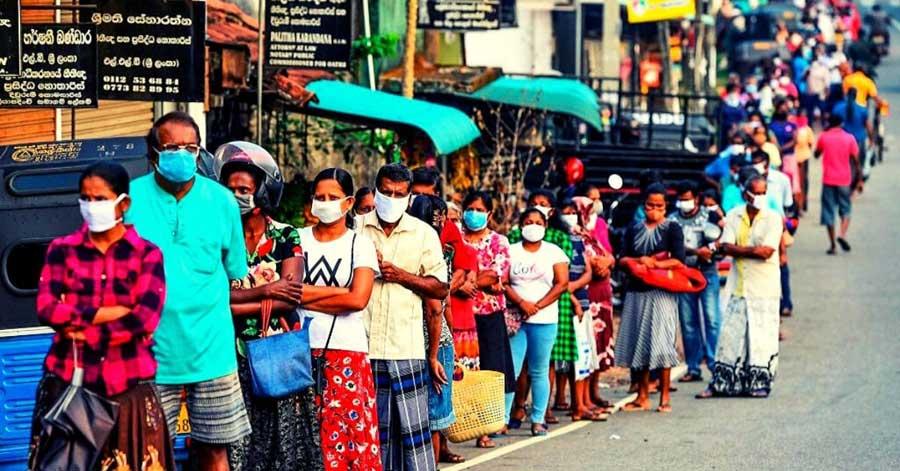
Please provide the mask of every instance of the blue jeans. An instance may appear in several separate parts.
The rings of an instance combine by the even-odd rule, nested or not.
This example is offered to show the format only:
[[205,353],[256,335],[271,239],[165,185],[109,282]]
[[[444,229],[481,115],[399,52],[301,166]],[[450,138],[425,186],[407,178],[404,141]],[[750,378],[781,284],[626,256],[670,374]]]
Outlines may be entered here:
[[707,287],[698,294],[685,293],[679,294],[679,313],[686,360],[688,372],[697,375],[701,373],[700,364],[705,359],[708,365],[712,365],[715,358],[718,339],[722,320],[720,309],[720,277],[715,266],[702,271],[707,281]]
[[[519,376],[525,359],[528,359],[528,372],[531,382],[533,404],[531,418],[533,424],[543,424],[550,395],[549,369],[551,352],[556,339],[558,328],[557,324],[535,324],[523,323],[519,331],[509,339],[513,361],[515,377]],[[514,399],[515,393],[507,393],[506,398],[506,423],[508,423],[510,412]]]

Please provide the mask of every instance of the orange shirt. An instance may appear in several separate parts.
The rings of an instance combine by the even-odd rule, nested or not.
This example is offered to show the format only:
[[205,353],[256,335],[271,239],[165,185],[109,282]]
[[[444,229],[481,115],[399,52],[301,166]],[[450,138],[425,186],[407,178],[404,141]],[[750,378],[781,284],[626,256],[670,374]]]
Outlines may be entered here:
[[847,76],[843,79],[843,90],[845,94],[853,87],[857,90],[856,102],[863,106],[867,106],[869,97],[878,97],[877,88],[874,81],[861,72],[857,71]]

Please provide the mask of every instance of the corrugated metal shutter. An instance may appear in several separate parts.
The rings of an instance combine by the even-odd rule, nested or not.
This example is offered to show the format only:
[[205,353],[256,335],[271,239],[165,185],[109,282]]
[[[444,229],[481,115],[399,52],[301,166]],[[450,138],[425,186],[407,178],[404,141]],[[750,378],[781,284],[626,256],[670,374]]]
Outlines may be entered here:
[[[79,109],[75,111],[76,126],[74,139],[111,137],[144,136],[153,124],[153,103],[149,102],[123,101],[115,101],[101,100],[97,109]],[[67,140],[72,139],[72,129],[71,125],[72,115],[72,110],[62,110],[62,139]]]
[[[7,109],[0,111],[0,145],[49,141],[53,141],[55,136],[55,115],[53,109]],[[54,10],[22,10],[22,23],[54,22]],[[53,4],[53,0],[22,0],[22,5],[28,5]]]

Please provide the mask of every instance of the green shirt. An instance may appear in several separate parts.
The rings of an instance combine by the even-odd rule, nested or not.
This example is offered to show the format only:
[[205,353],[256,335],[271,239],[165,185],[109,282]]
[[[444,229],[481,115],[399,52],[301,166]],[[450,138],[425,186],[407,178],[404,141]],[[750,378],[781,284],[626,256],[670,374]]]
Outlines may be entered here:
[[158,363],[157,382],[161,384],[189,384],[218,378],[235,372],[237,368],[234,341],[235,336],[230,307],[230,279],[242,279],[248,272],[247,256],[238,206],[232,194],[219,184],[205,177],[197,176],[190,191],[179,201],[160,187],[152,173],[136,179],[131,183],[131,206],[125,217],[126,222],[134,225],[140,235],[158,246],[162,251],[167,283],[167,294],[159,325],[154,335],[154,352]]

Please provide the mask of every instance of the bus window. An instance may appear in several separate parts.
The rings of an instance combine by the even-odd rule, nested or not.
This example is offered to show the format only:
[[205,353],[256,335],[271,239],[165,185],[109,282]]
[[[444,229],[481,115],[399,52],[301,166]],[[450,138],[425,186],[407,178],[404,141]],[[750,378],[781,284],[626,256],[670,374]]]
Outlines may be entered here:
[[79,181],[83,168],[74,168],[36,171],[25,171],[13,173],[8,180],[9,189],[12,194],[18,196],[43,195],[65,193],[79,193]]
[[32,240],[30,241],[22,241],[9,248],[3,259],[3,277],[9,288],[14,292],[21,295],[33,295],[37,290],[41,271],[44,263],[46,251],[49,245],[50,240]]

